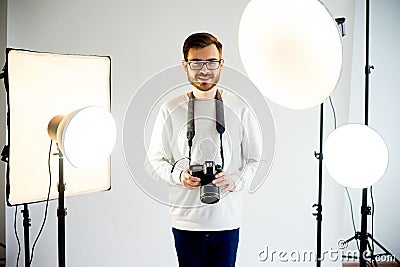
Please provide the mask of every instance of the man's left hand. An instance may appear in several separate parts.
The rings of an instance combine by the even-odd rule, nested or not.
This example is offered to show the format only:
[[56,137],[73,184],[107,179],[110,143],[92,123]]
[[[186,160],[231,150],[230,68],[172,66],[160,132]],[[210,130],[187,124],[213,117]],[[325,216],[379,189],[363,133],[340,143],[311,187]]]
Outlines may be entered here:
[[213,184],[219,187],[222,187],[222,193],[229,191],[233,192],[234,190],[235,192],[236,186],[234,180],[226,173],[222,171],[222,172],[219,173],[215,175],[215,179],[213,180]]

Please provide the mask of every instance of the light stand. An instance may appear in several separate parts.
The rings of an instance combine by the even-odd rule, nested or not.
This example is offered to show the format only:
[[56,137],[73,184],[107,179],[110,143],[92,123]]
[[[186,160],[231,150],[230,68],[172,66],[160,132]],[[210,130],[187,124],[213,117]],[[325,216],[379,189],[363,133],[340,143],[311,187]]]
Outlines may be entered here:
[[[29,213],[28,204],[24,202],[23,206],[23,210],[20,212],[23,214],[23,218],[24,240],[24,250],[25,262],[24,266],[26,267],[30,267],[30,231],[29,229],[31,225],[31,220],[29,217]],[[1,155],[1,160],[6,163],[10,162],[9,161],[9,148],[6,144],[3,148]],[[8,93],[8,81],[6,73],[6,67],[4,67],[2,72],[0,74],[0,79],[4,79],[5,87],[7,95]],[[9,106],[8,100],[8,96],[7,99],[7,103]],[[4,244],[4,248],[6,247]]]
[[[324,119],[323,121],[324,115],[324,103],[322,102],[320,106],[320,129],[319,136],[319,152],[314,151],[315,158],[319,161],[318,184],[318,203],[311,207],[316,208],[316,212],[312,214],[316,217],[317,223],[317,239],[316,243],[317,249],[317,253],[316,266],[321,267],[322,257],[322,206],[323,174],[323,127]],[[345,17],[337,18],[335,20],[339,27],[342,38],[345,36]]]
[[[367,229],[368,217],[371,213],[371,209],[368,205],[368,199],[367,201],[368,193],[368,189],[364,188],[362,191],[361,222],[361,232],[359,236],[360,238],[360,266],[366,267],[366,260],[364,256],[367,249],[368,244],[369,246],[368,239],[368,234]],[[365,125],[368,126],[369,112],[368,113],[369,107],[369,75],[374,67],[369,65],[369,28],[370,20],[369,22],[370,16],[370,0],[366,0],[366,51],[365,80]]]
[[58,224],[58,251],[59,263],[59,267],[65,267],[65,218],[67,214],[67,213],[66,209],[64,205],[64,201],[65,197],[64,198],[65,186],[64,180],[63,159],[63,154],[59,148],[58,147],[59,165],[59,175],[58,192],[59,190],[58,205],[59,205],[57,210]]
[[[371,208],[368,204],[368,188],[363,188],[362,193],[361,218],[361,232],[356,232],[354,236],[344,242],[347,243],[353,240],[360,240],[359,255],[359,261],[360,267],[367,267],[367,258],[369,258],[373,261],[375,266],[378,266],[375,258],[378,255],[374,255],[373,250],[369,241],[371,238],[372,243],[378,245],[385,253],[379,255],[385,255],[394,256],[390,252],[374,239],[371,234],[368,233],[367,229],[368,219],[368,215],[371,215]],[[374,67],[371,65],[369,65],[369,37],[370,15],[370,0],[366,0],[366,51],[365,80],[365,125],[369,126],[368,125],[369,113],[368,115],[369,105],[369,75]],[[372,253],[371,255],[367,255],[367,249],[369,249]],[[394,257],[395,261],[400,265],[400,261]]]
[[[116,129],[115,122],[109,111],[102,107],[98,106],[92,106],[77,110],[65,116],[61,115],[57,115],[51,119],[48,125],[48,131],[49,137],[57,142],[57,154],[59,158],[58,208],[57,212],[58,222],[58,253],[59,267],[65,267],[66,263],[65,250],[65,219],[67,212],[64,203],[65,196],[64,169],[64,155],[75,168],[89,166],[94,169],[98,164],[104,164],[111,153],[116,141]],[[88,151],[96,151],[95,155],[88,153],[84,153]]]
[[25,263],[25,267],[29,267],[30,265],[30,233],[29,228],[31,225],[31,221],[29,217],[29,212],[28,205],[26,202],[24,205],[24,209],[22,210],[23,218],[24,238],[24,245]]
[[312,214],[317,217],[316,218],[317,222],[317,259],[316,263],[317,267],[321,267],[322,256],[321,258],[322,244],[322,192],[323,164],[322,166],[323,160],[323,116],[324,106],[323,102],[320,106],[320,142],[319,144],[320,150],[318,153],[314,151],[314,156],[318,159],[319,163],[319,168],[318,191],[318,203],[312,206],[316,208],[317,212]]

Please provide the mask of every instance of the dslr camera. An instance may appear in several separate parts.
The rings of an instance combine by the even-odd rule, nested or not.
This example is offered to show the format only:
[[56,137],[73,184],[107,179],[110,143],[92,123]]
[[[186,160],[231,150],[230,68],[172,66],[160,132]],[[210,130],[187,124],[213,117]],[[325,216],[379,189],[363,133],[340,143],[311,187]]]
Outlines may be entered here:
[[190,165],[190,168],[189,168],[191,175],[197,177],[201,179],[200,195],[200,199],[202,203],[209,204],[213,204],[217,203],[220,199],[220,191],[218,187],[211,182],[215,179],[216,174],[222,171],[222,167],[219,165],[215,165],[214,161],[205,161],[204,165]]

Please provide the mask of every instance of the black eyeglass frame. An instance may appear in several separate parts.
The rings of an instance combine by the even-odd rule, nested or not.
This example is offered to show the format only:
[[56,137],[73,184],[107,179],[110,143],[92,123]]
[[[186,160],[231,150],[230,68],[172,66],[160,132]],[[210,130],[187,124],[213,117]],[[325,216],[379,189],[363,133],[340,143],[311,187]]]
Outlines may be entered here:
[[[205,65],[208,70],[215,70],[219,69],[222,60],[215,60],[199,61],[195,60],[193,61],[186,61],[186,62],[189,66],[191,70],[199,70],[203,69],[204,65]],[[201,67],[199,68],[193,68],[192,65],[196,63],[197,64],[201,64]],[[209,64],[212,64],[210,63],[216,64],[214,63],[218,63],[218,64],[215,68],[211,68],[210,69]]]

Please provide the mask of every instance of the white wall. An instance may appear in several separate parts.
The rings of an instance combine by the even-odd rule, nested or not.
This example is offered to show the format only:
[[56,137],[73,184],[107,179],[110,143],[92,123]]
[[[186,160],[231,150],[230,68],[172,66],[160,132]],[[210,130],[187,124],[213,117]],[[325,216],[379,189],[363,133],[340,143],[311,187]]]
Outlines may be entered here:
[[[399,233],[400,217],[398,211],[400,206],[397,197],[397,190],[400,186],[400,171],[398,163],[400,159],[400,144],[398,138],[400,134],[400,130],[398,117],[399,111],[398,101],[400,97],[400,79],[398,74],[400,55],[399,45],[400,39],[400,16],[400,2],[396,0],[384,0],[380,1],[371,1],[370,14],[370,62],[375,68],[370,75],[369,126],[379,132],[388,145],[389,153],[389,164],[386,174],[373,188],[375,207],[374,237],[399,259],[400,255],[400,246]],[[356,5],[355,41],[354,43],[353,64],[351,91],[350,122],[359,123],[364,123],[364,99],[365,85],[364,81],[365,51],[365,1],[357,0]],[[350,190],[355,210],[356,225],[360,231],[361,218],[360,211],[362,190]],[[344,231],[348,237],[353,235],[350,216],[347,205],[344,216]],[[368,231],[372,234],[372,218],[368,215]],[[373,201],[369,198],[367,203],[371,206]]]
[[[9,1],[8,22],[8,46],[33,50],[61,53],[110,55],[112,59],[112,98],[113,114],[117,121],[120,137],[112,157],[112,191],[67,198],[67,265],[75,266],[176,266],[176,260],[167,207],[155,201],[143,193],[132,180],[124,163],[121,136],[124,113],[133,94],[146,79],[163,69],[180,62],[182,42],[189,33],[202,30],[213,32],[224,42],[224,56],[228,65],[243,71],[237,48],[237,33],[240,16],[248,0],[234,1],[154,1],[109,1],[47,0],[35,1]],[[313,151],[318,150],[319,126],[319,107],[306,111],[292,111],[270,104],[276,123],[277,146],[275,163],[268,179],[257,193],[251,195],[247,205],[241,237],[238,260],[238,266],[279,266],[285,264],[276,259],[273,263],[258,261],[258,252],[268,246],[270,250],[303,251],[315,250],[316,221],[311,207],[317,200],[318,161],[313,157]],[[353,36],[354,1],[344,0],[325,0],[326,4],[335,17],[344,16],[348,19],[348,35],[343,41],[345,58],[341,81],[333,96],[336,106],[339,123],[347,122]],[[330,179],[324,178],[324,210],[323,231],[324,249],[335,248],[337,240],[342,237],[343,189]],[[56,202],[51,202],[46,227],[35,251],[33,266],[55,266],[57,262],[57,241]],[[7,208],[7,264],[11,266],[15,264],[17,248],[13,227],[14,208]],[[31,239],[37,234],[43,216],[44,204],[30,204],[32,222]],[[333,128],[331,112],[326,104],[326,134]],[[18,213],[18,233],[22,237],[22,219]],[[300,262],[295,266],[309,266],[314,263]],[[327,261],[326,265],[339,266],[338,262]]]

